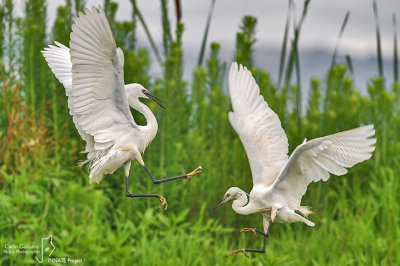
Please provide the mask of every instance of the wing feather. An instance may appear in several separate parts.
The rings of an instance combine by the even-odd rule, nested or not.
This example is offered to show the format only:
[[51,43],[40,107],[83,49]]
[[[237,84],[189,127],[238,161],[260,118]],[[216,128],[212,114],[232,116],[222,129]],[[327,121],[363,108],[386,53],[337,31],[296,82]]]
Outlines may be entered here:
[[85,152],[88,152],[88,159],[93,159],[97,154],[113,145],[114,140],[129,130],[137,127],[129,109],[124,86],[123,73],[123,53],[121,49],[116,47],[114,38],[103,8],[92,8],[92,12],[87,8],[84,13],[79,11],[79,16],[75,17],[71,35],[70,48],[58,42],[44,49],[43,53],[46,60],[58,80],[64,85],[68,99],[68,106],[75,125],[80,135],[87,142]]
[[288,141],[280,122],[279,118],[268,105],[260,94],[260,90],[251,73],[246,67],[241,66],[234,62],[231,66],[229,76],[229,89],[233,110],[229,115],[229,120],[232,126],[238,134],[246,151],[252,172],[253,180],[253,185],[262,184],[268,186],[272,184],[282,166],[285,164],[288,158]]
[[376,139],[372,137],[376,134],[373,125],[369,125],[311,140],[298,146],[294,151],[272,186],[273,191],[286,199],[288,206],[293,209],[297,209],[300,205],[301,199],[307,189],[309,183],[321,180],[325,181],[329,179],[331,173],[338,176],[346,174],[349,168],[361,162],[370,158],[375,148]]
[[88,155],[89,159],[93,154],[95,150],[94,147],[94,141],[93,136],[88,134],[83,131],[81,126],[77,123],[77,115],[75,115],[74,110],[72,92],[72,64],[70,58],[70,53],[69,48],[59,42],[55,42],[55,45],[49,45],[49,47],[44,49],[42,52],[49,66],[56,77],[63,85],[66,91],[66,94],[68,98],[68,106],[73,119],[74,124],[83,140],[86,142],[85,152],[89,153]]
[[72,66],[72,86],[73,96],[72,102],[74,114],[77,118],[77,122],[84,132],[94,137],[95,144],[100,143],[94,146],[95,150],[109,148],[114,142],[114,141],[130,130],[137,127],[130,112],[125,92],[123,74],[123,65],[120,58],[111,29],[105,14],[102,8],[93,8],[92,10],[86,9],[84,13],[80,12],[72,28],[70,47],[70,51]]

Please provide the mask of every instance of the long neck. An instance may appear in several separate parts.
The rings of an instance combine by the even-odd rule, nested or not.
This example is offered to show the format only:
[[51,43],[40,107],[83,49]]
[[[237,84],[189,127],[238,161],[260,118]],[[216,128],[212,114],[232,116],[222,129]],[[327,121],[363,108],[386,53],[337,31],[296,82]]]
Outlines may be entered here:
[[253,203],[247,196],[244,192],[242,192],[240,197],[233,201],[232,205],[232,209],[239,214],[246,215],[251,214],[256,212],[255,207],[254,209]]
[[150,109],[144,104],[137,99],[134,100],[130,102],[131,107],[135,109],[139,112],[145,117],[147,125],[143,126],[138,126],[140,127],[144,137],[146,141],[146,146],[153,140],[156,135],[158,128],[158,124],[156,119],[154,115]]

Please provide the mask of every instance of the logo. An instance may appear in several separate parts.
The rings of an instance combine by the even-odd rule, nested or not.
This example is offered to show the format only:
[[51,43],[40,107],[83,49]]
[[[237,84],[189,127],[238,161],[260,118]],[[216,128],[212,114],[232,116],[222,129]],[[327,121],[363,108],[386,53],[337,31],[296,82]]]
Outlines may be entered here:
[[[42,238],[41,241],[41,259],[40,261],[36,255],[36,258],[39,263],[43,263],[43,258],[45,253],[49,253],[48,257],[50,257],[53,252],[55,249],[55,247],[53,243],[53,237],[51,234],[50,236],[46,238]],[[50,250],[50,254],[49,252]]]
[[41,242],[40,245],[24,243],[17,244],[11,243],[12,244],[6,243],[3,249],[3,253],[9,256],[18,255],[36,255],[35,257],[38,263],[43,264],[41,263],[53,264],[51,263],[64,264],[79,264],[83,263],[83,258],[60,257],[56,257],[52,255],[56,247],[53,243],[53,235],[49,235],[48,237],[41,238]]

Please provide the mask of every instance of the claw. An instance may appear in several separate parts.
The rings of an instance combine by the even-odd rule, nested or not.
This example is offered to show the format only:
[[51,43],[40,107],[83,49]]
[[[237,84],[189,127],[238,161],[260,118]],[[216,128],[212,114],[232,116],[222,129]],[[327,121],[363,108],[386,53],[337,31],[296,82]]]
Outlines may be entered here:
[[186,175],[186,178],[190,180],[192,179],[190,178],[194,177],[192,176],[198,174],[202,172],[202,166],[198,166],[196,169]]
[[163,209],[164,206],[164,211],[167,210],[168,204],[166,200],[163,196],[159,196],[161,197],[159,199],[161,204],[159,208],[162,209]]
[[244,252],[243,253],[248,259],[249,257],[246,252],[245,249],[237,249],[239,250],[235,250],[230,253],[231,254],[225,255],[228,257],[232,255],[236,254],[240,252]]
[[258,237],[256,233],[256,229],[254,228],[243,228],[239,231],[242,232],[253,232],[254,235],[257,239]]

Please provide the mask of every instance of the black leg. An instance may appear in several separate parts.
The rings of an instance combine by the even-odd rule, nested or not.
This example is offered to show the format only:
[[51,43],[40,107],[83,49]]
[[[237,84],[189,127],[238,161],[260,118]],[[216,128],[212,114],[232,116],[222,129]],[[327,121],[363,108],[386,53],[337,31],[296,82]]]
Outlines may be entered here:
[[262,250],[250,249],[245,249],[245,252],[250,252],[261,253],[265,253],[266,247],[266,240],[269,235],[269,230],[271,226],[272,222],[271,222],[268,227],[267,233],[265,233],[259,230],[254,228],[257,233],[263,235],[264,237],[263,248]]
[[196,174],[201,172],[201,167],[196,168],[195,170],[190,173],[185,175],[168,178],[159,180],[155,179],[150,172],[146,166],[147,165],[143,165],[143,166],[145,170],[152,180],[154,184],[158,184],[175,180],[187,178],[187,179],[191,179],[192,176]]
[[166,210],[168,206],[168,205],[165,198],[163,196],[156,194],[131,194],[129,191],[129,176],[126,176],[126,196],[129,197],[133,197],[131,198],[138,197],[152,197],[157,198],[160,200],[161,204],[160,208],[163,208],[164,206],[164,210]]
[[249,256],[245,253],[248,252],[261,253],[265,253],[266,249],[266,242],[267,238],[269,235],[272,222],[270,222],[266,233],[263,232],[255,228],[245,228],[240,231],[241,232],[245,232],[250,231],[254,233],[256,236],[256,232],[264,237],[263,248],[262,250],[254,249],[243,249],[235,250],[229,254],[226,256],[228,256],[242,252],[248,257]]

